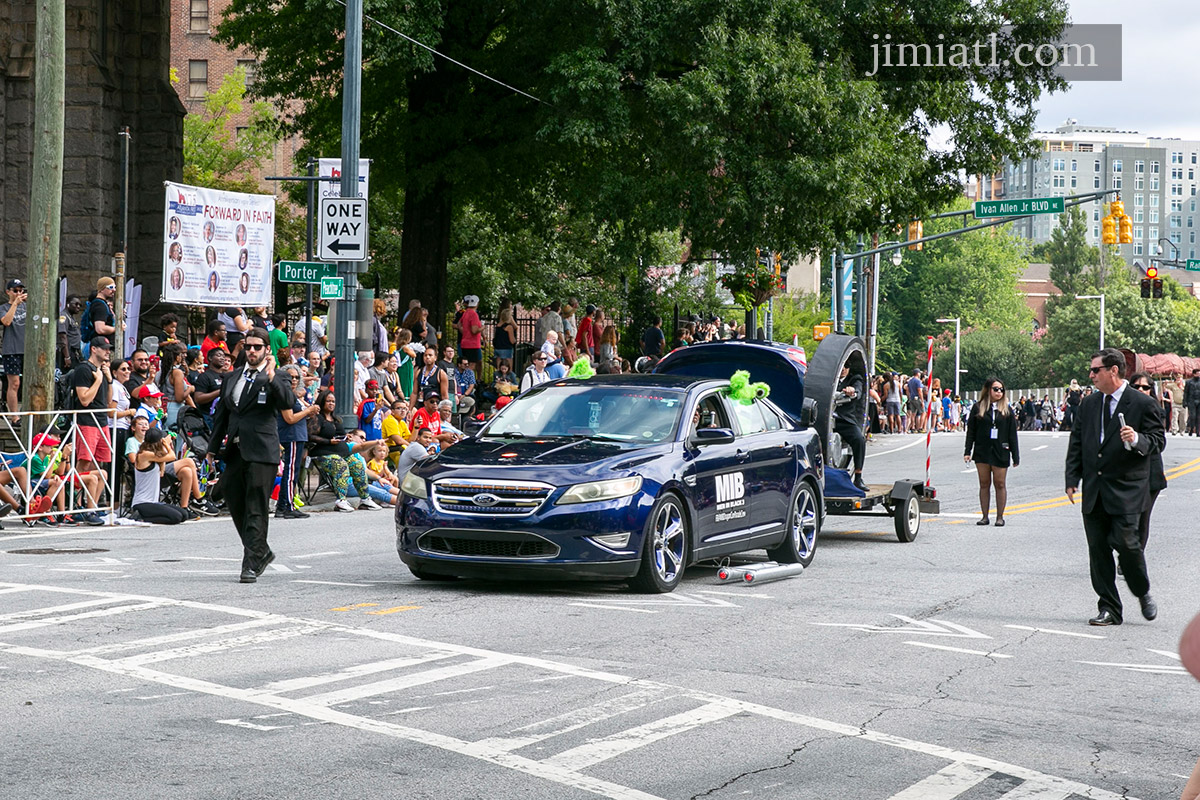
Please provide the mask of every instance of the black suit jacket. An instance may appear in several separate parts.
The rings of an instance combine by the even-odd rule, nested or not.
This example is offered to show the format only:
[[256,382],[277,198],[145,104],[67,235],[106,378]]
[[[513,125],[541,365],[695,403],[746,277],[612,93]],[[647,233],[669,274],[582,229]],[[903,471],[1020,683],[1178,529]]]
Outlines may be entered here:
[[211,440],[216,446],[218,456],[224,456],[235,446],[244,461],[273,464],[280,461],[280,449],[277,422],[280,411],[293,407],[294,397],[286,372],[276,370],[274,380],[268,381],[265,372],[260,372],[240,402],[235,402],[243,385],[244,366],[234,370],[223,383],[215,411],[213,432]]
[[[1109,399],[1099,391],[1083,399],[1072,427],[1066,461],[1066,487],[1077,487],[1083,480],[1082,503],[1084,512],[1105,511],[1111,514],[1139,513],[1145,505],[1148,495],[1152,453],[1161,452],[1166,443],[1159,404],[1147,395],[1127,385],[1111,418],[1102,445],[1100,439],[1103,405]],[[1118,414],[1123,414],[1128,425],[1138,433],[1138,441],[1129,451],[1120,439]]]
[[977,401],[972,407],[967,419],[966,438],[964,455],[971,456],[973,461],[1003,468],[1018,466],[1020,462],[1017,420],[1011,405],[1007,414],[994,413],[997,432],[997,439],[991,439],[992,413],[985,417],[978,416],[979,405]]

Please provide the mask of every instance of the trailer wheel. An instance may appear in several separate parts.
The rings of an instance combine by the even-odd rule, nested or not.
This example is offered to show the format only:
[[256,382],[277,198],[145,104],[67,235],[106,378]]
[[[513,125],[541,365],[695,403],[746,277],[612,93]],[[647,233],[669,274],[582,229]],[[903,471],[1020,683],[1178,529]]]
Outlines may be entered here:
[[893,508],[893,515],[896,534],[899,541],[906,543],[914,541],[918,534],[921,522],[920,497],[914,489],[908,495],[904,501]]

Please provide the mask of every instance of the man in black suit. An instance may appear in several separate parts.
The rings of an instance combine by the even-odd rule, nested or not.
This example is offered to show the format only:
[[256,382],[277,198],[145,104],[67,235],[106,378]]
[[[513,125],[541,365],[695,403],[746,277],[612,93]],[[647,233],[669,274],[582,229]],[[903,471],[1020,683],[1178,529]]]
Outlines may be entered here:
[[[1099,615],[1089,620],[1091,625],[1117,625],[1122,623],[1122,604],[1117,590],[1113,554],[1115,550],[1129,588],[1139,599],[1143,616],[1150,621],[1157,616],[1157,606],[1149,594],[1150,584],[1138,533],[1140,515],[1149,494],[1150,455],[1162,449],[1165,437],[1158,404],[1146,394],[1132,389],[1124,377],[1126,363],[1122,352],[1108,347],[1092,357],[1090,374],[1097,391],[1083,399],[1071,432],[1066,461],[1066,492],[1072,503],[1081,477],[1083,481],[1082,510],[1088,545],[1092,585],[1098,596]],[[1126,425],[1119,426],[1122,414]]]
[[862,471],[865,457],[866,439],[862,429],[866,406],[865,377],[858,373],[852,373],[848,365],[842,368],[839,382],[834,399],[835,416],[834,429],[840,436],[843,442],[850,446],[853,456],[853,484],[862,491],[869,491],[862,478]]
[[214,418],[212,442],[227,466],[220,479],[223,494],[244,547],[240,583],[254,583],[275,557],[267,542],[270,496],[280,459],[277,419],[281,410],[292,408],[293,400],[290,384],[285,373],[276,373],[269,348],[269,334],[264,330],[254,327],[243,338],[245,365],[233,371],[223,383]]

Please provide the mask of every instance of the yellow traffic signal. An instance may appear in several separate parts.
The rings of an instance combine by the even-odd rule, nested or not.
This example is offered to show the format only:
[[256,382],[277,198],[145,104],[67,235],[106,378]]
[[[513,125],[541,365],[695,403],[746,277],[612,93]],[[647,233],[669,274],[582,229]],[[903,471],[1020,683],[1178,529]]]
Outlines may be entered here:
[[1117,223],[1115,218],[1110,215],[1102,219],[1102,230],[1101,239],[1103,244],[1109,245],[1118,243]]
[[781,277],[781,253],[775,251],[774,256],[774,273],[776,278]]
[[1128,244],[1133,242],[1133,231],[1131,218],[1127,216],[1121,216],[1119,220],[1119,244]]
[[1146,269],[1146,278],[1153,279],[1158,277],[1158,270],[1156,266],[1151,266]]
[[831,333],[832,326],[828,324],[820,324],[814,325],[813,340],[820,341]]
[[[909,222],[907,241],[911,242],[923,238],[923,223],[919,220],[914,220]],[[909,244],[908,249],[912,251],[921,251],[923,248],[923,243]]]
[[1110,205],[1110,215],[1119,218],[1124,216],[1123,201],[1119,200],[1114,200]]

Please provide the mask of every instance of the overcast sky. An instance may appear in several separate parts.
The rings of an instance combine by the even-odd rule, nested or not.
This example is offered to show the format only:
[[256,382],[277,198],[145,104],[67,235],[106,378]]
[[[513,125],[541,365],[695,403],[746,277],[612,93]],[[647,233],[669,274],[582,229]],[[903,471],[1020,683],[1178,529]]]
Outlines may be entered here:
[[1156,136],[1200,140],[1200,4],[1195,0],[1069,0],[1072,23],[1122,24],[1122,80],[1118,82],[1077,82],[1066,91],[1043,97],[1038,104],[1038,129],[1051,130],[1072,117],[1082,124],[1110,126]]

